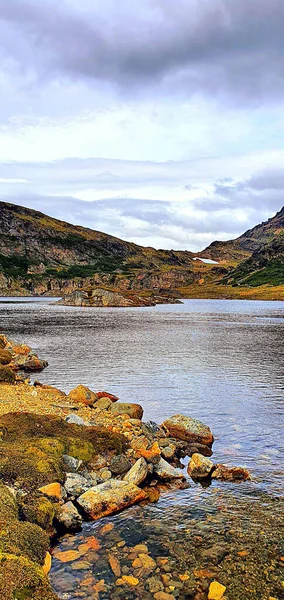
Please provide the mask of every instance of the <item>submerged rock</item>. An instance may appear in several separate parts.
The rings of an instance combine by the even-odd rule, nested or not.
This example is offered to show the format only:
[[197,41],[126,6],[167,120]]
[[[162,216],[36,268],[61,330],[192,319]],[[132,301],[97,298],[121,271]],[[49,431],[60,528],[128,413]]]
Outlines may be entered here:
[[166,461],[165,461],[162,457],[158,463],[158,464],[154,465],[154,471],[159,478],[164,480],[177,479],[184,479],[184,477],[183,473],[179,470],[173,467]]
[[133,403],[129,403],[115,402],[110,408],[110,412],[115,415],[120,415],[124,414],[128,415],[132,418],[138,419],[142,419],[143,415],[143,409],[141,405]]
[[202,444],[211,446],[214,441],[214,438],[211,431],[209,427],[200,421],[180,414],[176,414],[163,422],[162,426],[167,429],[172,437],[190,442],[196,442]]
[[85,493],[78,498],[77,502],[88,516],[95,520],[102,517],[119,511],[146,498],[147,497],[144,491],[133,484],[125,481],[111,479],[105,483],[92,487]]
[[145,480],[148,474],[148,466],[146,461],[143,457],[139,458],[136,462],[124,477],[123,480],[134,484],[138,486]]
[[195,480],[204,479],[208,478],[212,472],[214,468],[214,463],[209,459],[200,454],[196,453],[192,455],[192,456],[190,461],[188,465],[187,471],[191,478]]
[[212,474],[212,478],[225,481],[243,481],[251,479],[249,471],[243,468],[239,467],[228,467],[222,464],[217,464]]

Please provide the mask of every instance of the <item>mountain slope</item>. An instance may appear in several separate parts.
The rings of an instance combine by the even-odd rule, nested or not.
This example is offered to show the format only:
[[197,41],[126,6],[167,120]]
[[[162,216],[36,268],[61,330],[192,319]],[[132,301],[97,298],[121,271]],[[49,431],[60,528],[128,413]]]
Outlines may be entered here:
[[265,244],[253,252],[250,258],[242,262],[222,280],[222,283],[245,286],[256,287],[269,284],[273,286],[284,285],[284,233],[274,238],[271,242]]
[[264,245],[273,241],[273,239],[284,233],[284,205],[281,210],[273,217],[267,221],[260,224],[247,231],[242,235],[236,239],[223,242],[221,241],[215,241],[202,251],[199,255],[208,258],[219,261],[223,260],[227,261],[230,260],[238,262],[247,258],[254,252]]
[[123,241],[110,235],[82,227],[72,225],[45,215],[37,211],[16,205],[0,202],[0,268],[5,274],[22,275],[26,273],[47,273],[53,275],[61,271],[71,276],[86,276],[98,271],[105,272],[113,272],[120,269],[126,271],[128,267],[135,268],[158,268],[165,264],[172,266],[189,266],[192,261],[193,254],[189,252],[168,251],[142,247],[130,242]]

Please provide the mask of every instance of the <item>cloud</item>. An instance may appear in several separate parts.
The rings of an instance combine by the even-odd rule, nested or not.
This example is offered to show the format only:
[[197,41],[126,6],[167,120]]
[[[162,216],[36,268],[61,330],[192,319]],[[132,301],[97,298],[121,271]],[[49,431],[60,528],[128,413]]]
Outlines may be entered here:
[[2,0],[0,4],[1,12],[1,37],[2,57],[7,69],[25,73],[26,80],[31,83],[35,80],[69,78],[73,80],[101,81],[118,87],[127,95],[135,90],[142,94],[145,88],[167,93],[179,93],[187,97],[201,92],[211,96],[222,94],[229,95],[233,102],[255,102],[280,100],[284,89],[283,66],[283,35],[284,5],[282,0],[271,0],[267,2],[240,0],[146,0],[138,6],[130,0],[122,0],[118,3],[108,0],[102,3],[98,0],[77,2],[66,0],[60,3],[50,0],[39,2],[35,0]]

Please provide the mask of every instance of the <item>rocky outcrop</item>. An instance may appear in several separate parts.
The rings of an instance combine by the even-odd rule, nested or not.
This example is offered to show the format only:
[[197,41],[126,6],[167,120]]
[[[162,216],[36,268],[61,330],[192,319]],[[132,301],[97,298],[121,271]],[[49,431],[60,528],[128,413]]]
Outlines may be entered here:
[[95,486],[79,497],[77,501],[80,506],[88,516],[95,520],[108,515],[119,511],[131,505],[139,502],[147,497],[145,492],[132,483],[125,481],[111,479],[105,483]]
[[192,443],[196,442],[205,445],[210,446],[214,443],[214,438],[211,431],[209,427],[198,420],[179,414],[177,414],[168,419],[163,422],[162,426],[169,432],[172,437]]
[[[1,348],[0,352],[2,355],[2,362],[0,357],[1,364],[4,364],[14,372],[20,371],[29,373],[32,372],[37,372],[41,371],[48,366],[48,362],[39,358],[31,348],[25,344],[21,344],[9,339],[4,335],[0,335]],[[9,363],[8,361],[8,357],[10,357]]]

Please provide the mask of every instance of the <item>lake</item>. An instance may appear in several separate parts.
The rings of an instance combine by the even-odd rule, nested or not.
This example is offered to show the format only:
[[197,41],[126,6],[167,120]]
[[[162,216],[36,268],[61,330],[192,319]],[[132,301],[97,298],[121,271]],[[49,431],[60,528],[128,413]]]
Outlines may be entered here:
[[[263,548],[262,540],[257,544],[255,536],[264,527],[268,548],[278,547],[277,528],[281,514],[279,500],[281,493],[283,422],[284,302],[216,300],[185,300],[183,304],[141,308],[96,309],[58,306],[50,299],[2,299],[0,303],[0,326],[5,334],[28,344],[43,358],[48,360],[50,366],[36,377],[41,381],[68,391],[80,383],[96,390],[106,390],[119,396],[120,400],[141,403],[144,409],[144,420],[153,420],[160,423],[167,417],[178,412],[198,418],[209,425],[215,437],[213,461],[248,467],[254,481],[238,485],[214,483],[209,489],[192,483],[190,487],[161,497],[157,504],[144,507],[135,507],[103,522],[115,524],[110,542],[104,541],[104,551],[89,569],[96,582],[103,578],[107,587],[99,592],[83,586],[85,571],[54,561],[51,577],[55,588],[62,598],[103,598],[153,598],[146,586],[143,594],[138,590],[116,588],[107,563],[106,550],[121,541],[129,545],[142,541],[148,543],[153,556],[163,551],[170,557],[177,572],[187,552],[195,561],[193,565],[204,564],[203,550],[196,554],[197,542],[193,545],[193,538],[203,538],[213,546],[224,540],[224,531],[236,530],[246,537],[246,546]],[[280,593],[276,566],[265,581],[250,583],[261,566],[262,572],[272,558],[262,552],[262,560],[255,549],[256,562],[253,567],[248,558],[244,571],[242,562],[236,574],[232,565],[226,566],[224,578],[233,586],[228,598],[244,600],[246,593],[250,599],[265,599]],[[100,524],[85,524],[83,538],[99,533]],[[83,539],[79,535],[62,540],[63,547],[77,547]],[[176,586],[172,591],[174,597],[191,598],[188,584],[187,593]],[[252,589],[245,593],[242,587],[247,577]],[[231,553],[236,540],[226,540]],[[182,568],[191,567],[191,559]],[[199,594],[203,594],[201,577]],[[227,561],[222,559],[222,569]]]

